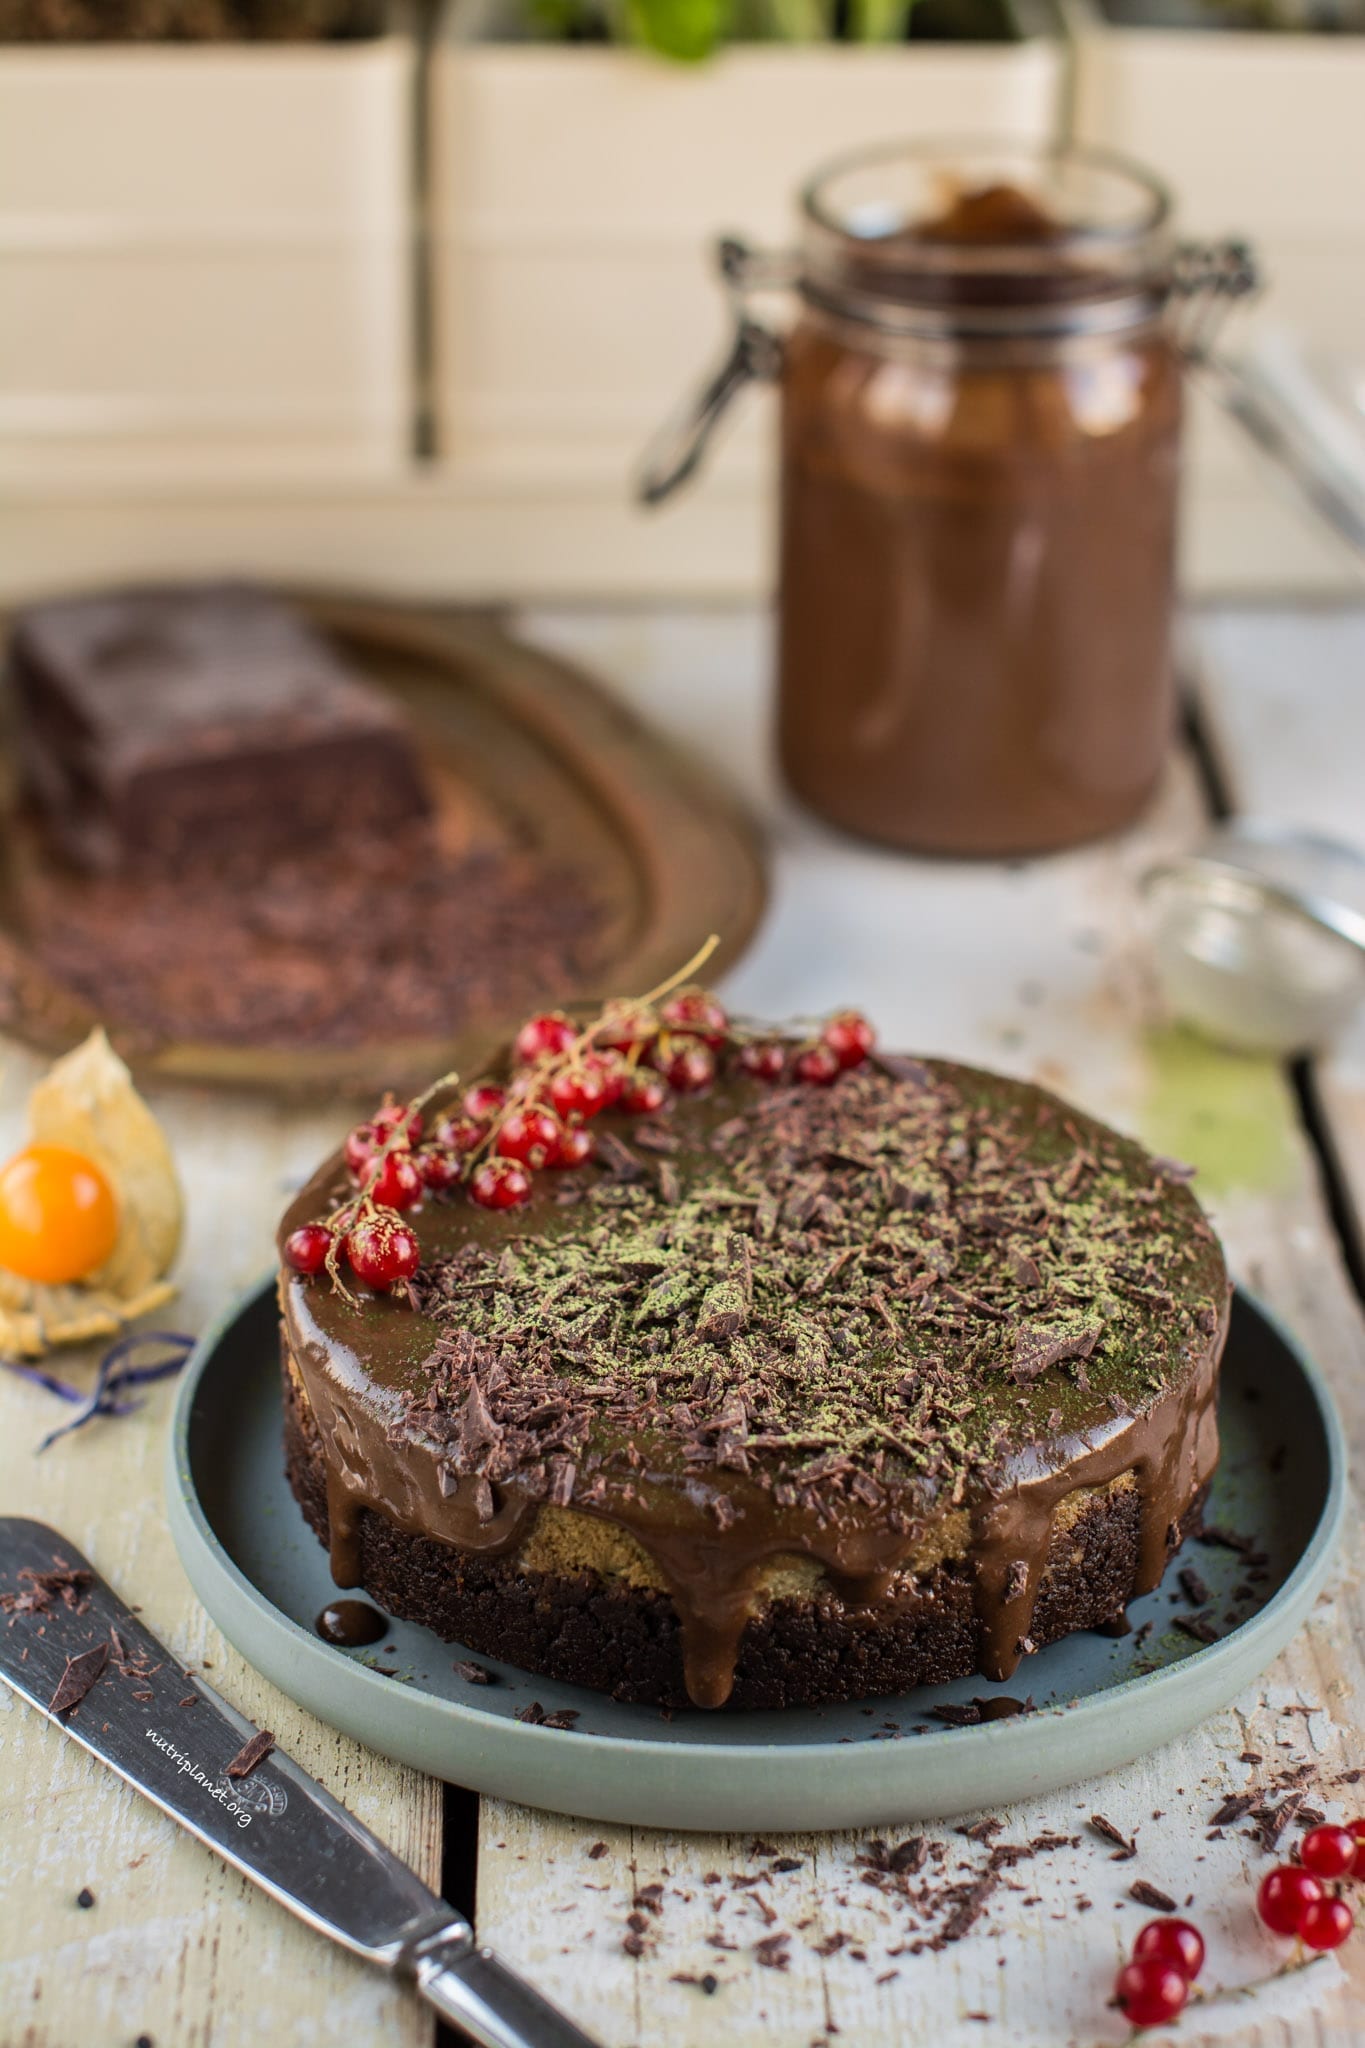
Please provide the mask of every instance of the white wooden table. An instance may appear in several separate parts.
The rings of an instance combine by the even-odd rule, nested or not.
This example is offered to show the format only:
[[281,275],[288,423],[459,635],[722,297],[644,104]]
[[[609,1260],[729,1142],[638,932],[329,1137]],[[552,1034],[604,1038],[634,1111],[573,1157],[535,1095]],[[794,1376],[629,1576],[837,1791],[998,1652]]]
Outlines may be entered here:
[[[908,1955],[904,1908],[862,1881],[860,1834],[783,1840],[798,1867],[740,1887],[729,1880],[759,1870],[750,1841],[578,1824],[487,1800],[476,1818],[479,1929],[612,2048],[730,2042],[776,2048],[1119,2042],[1127,2030],[1106,2006],[1116,1966],[1146,1912],[1126,1896],[1135,1875],[1192,1904],[1211,1946],[1204,1983],[1222,1992],[1186,2012],[1176,2039],[1364,2043],[1365,1930],[1334,1960],[1279,1976],[1286,1948],[1257,1931],[1250,1898],[1267,1858],[1242,1830],[1206,1840],[1218,1800],[1301,1757],[1314,1763],[1314,1801],[1333,1815],[1365,1809],[1365,1789],[1333,1782],[1365,1761],[1359,1733],[1365,1642],[1361,1531],[1353,1518],[1346,1558],[1308,1627],[1258,1688],[1193,1735],[1113,1778],[1004,1813],[1004,1841],[1076,1833],[1079,1845],[1028,1865],[1028,1887],[1000,1890],[971,1934],[941,1954]],[[590,664],[739,785],[773,830],[776,890],[768,926],[726,990],[739,1008],[776,1017],[854,1002],[875,1017],[885,1043],[970,1058],[1043,1080],[1171,1153],[1193,1160],[1237,1273],[1301,1336],[1332,1380],[1358,1454],[1365,1450],[1365,1328],[1338,1234],[1365,1215],[1365,1030],[1307,1075],[1202,1049],[1161,1026],[1146,967],[1135,881],[1151,858],[1196,836],[1211,810],[1199,753],[1178,755],[1151,815],[1123,841],[1023,867],[903,862],[828,835],[779,796],[766,761],[768,631],[755,616],[617,614],[528,617],[522,629]],[[0,2048],[256,2048],[256,2043],[431,2048],[434,2026],[407,1996],[309,1935],[6,1694],[0,1697]],[[194,1601],[163,1526],[160,1473],[166,1386],[134,1418],[98,1424],[38,1459],[33,1445],[54,1419],[46,1396],[0,1382],[0,1506],[51,1520],[86,1550],[162,1636],[435,1883],[468,1867],[474,1803],[369,1754],[290,1705],[229,1649]],[[1193,628],[1202,732],[1235,802],[1365,837],[1365,613],[1214,614]],[[178,1323],[194,1329],[268,1264],[272,1223],[285,1195],[338,1133],[338,1119],[179,1090],[157,1098],[187,1180],[191,1216]],[[9,1048],[0,1085],[0,1151],[9,1149],[36,1061]],[[1084,1823],[1097,1810],[1138,1839],[1139,1857],[1120,1863]],[[638,1892],[660,1884],[638,1957],[623,1946]],[[754,1946],[775,1926],[791,1932],[788,1968],[764,1967]],[[953,1862],[978,1869],[986,1849],[941,1826]],[[1334,1152],[1333,1209],[1304,1109]]]

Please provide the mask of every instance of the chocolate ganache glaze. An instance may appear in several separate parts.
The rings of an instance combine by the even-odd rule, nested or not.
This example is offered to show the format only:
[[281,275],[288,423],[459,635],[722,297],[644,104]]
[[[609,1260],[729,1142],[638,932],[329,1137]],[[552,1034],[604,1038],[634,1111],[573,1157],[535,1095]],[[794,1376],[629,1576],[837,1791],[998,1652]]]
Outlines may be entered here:
[[[281,1275],[284,1341],[323,1449],[333,1578],[345,1587],[360,1579],[359,1517],[370,1510],[401,1531],[483,1557],[518,1557],[547,1526],[608,1525],[634,1541],[679,1615],[687,1695],[700,1707],[726,1703],[743,1635],[776,1565],[812,1560],[845,1607],[868,1615],[934,1598],[916,1579],[946,1557],[965,1559],[974,1590],[980,1671],[999,1681],[1031,1647],[1031,1621],[1060,1509],[1108,1487],[1137,1488],[1140,1538],[1135,1594],[1151,1589],[1217,1462],[1216,1385],[1230,1290],[1220,1247],[1180,1172],[1040,1089],[956,1064],[884,1058],[842,1075],[831,1088],[771,1086],[737,1075],[645,1122],[600,1117],[597,1161],[575,1172],[538,1174],[530,1207],[496,1214],[456,1197],[429,1201],[413,1218],[423,1263],[409,1296],[340,1293],[325,1276]],[[291,1205],[280,1234],[325,1213],[350,1187],[337,1156]]]

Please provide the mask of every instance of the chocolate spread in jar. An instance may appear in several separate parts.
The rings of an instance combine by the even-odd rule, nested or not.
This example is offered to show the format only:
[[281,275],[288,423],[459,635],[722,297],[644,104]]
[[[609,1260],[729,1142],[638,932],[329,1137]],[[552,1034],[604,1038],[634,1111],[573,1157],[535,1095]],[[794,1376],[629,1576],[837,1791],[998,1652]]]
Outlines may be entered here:
[[[1079,246],[1023,193],[998,185],[967,193],[926,226],[860,246],[851,241],[850,277],[889,301],[937,308],[946,332],[898,338],[810,303],[788,340],[784,378],[779,731],[783,766],[795,790],[836,825],[900,847],[961,856],[1043,852],[1116,829],[1138,813],[1158,776],[1172,722],[1171,624],[1181,391],[1178,358],[1155,318],[1067,333],[1066,309],[1104,301],[1114,282],[1070,252]],[[953,332],[955,314],[1026,305],[1063,308],[1054,333]]]

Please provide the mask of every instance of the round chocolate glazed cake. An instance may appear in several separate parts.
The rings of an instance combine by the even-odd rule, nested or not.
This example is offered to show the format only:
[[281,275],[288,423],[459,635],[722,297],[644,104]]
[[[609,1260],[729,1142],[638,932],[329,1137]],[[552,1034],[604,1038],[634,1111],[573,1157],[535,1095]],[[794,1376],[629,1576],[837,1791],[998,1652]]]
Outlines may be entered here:
[[[479,1207],[460,1184],[407,1212],[421,1266],[385,1293],[284,1266],[281,1284],[288,1477],[343,1586],[362,1587],[390,1612],[523,1668],[642,1702],[770,1708],[894,1693],[976,1672],[1005,1679],[1025,1654],[1073,1630],[1105,1624],[1156,1582],[1194,1517],[1217,1460],[1216,1391],[1230,1292],[1220,1246],[1178,1170],[1036,1087],[944,1061],[874,1057],[806,1086],[789,1047],[779,1077],[766,1081],[722,1055],[714,1084],[642,1116],[611,1109],[593,1120],[594,1159],[535,1178],[516,1208]],[[291,1205],[280,1241],[355,1194],[339,1154]]]

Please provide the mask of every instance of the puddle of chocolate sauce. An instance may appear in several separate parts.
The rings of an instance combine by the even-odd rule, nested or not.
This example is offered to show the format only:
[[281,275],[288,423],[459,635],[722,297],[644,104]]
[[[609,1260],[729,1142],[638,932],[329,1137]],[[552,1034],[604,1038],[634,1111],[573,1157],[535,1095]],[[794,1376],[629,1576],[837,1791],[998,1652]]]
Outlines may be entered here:
[[329,1604],[316,1616],[315,1627],[317,1634],[329,1643],[342,1647],[353,1648],[377,1642],[389,1630],[389,1619],[365,1601],[343,1599]]
[[975,1702],[979,1708],[982,1723],[1010,1718],[1026,1713],[1028,1709],[1025,1703],[1010,1696],[1002,1695],[982,1698]]

